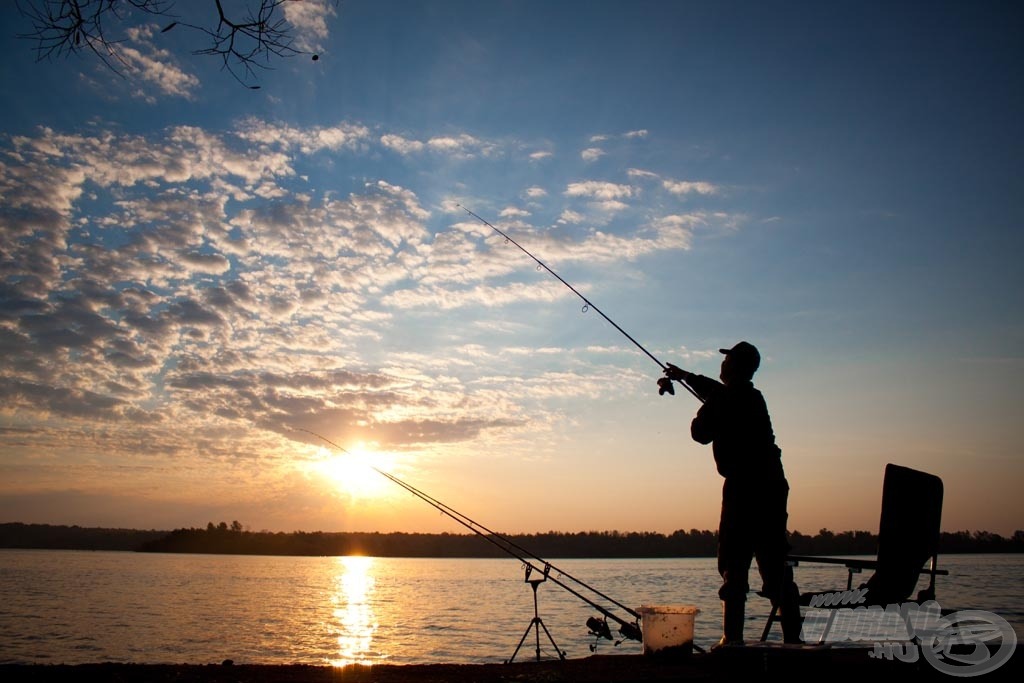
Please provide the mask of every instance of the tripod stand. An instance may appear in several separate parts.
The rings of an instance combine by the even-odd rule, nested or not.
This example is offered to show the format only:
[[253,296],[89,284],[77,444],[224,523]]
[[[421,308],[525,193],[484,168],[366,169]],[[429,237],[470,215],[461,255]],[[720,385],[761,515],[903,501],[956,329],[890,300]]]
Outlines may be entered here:
[[543,621],[539,616],[538,607],[537,589],[539,585],[547,580],[550,566],[546,564],[543,571],[542,578],[531,578],[533,567],[527,563],[525,570],[525,576],[524,581],[531,586],[533,594],[534,616],[524,633],[511,657],[507,660],[506,664],[512,663],[530,632],[532,627],[535,634],[535,645],[536,661],[541,661],[540,636],[540,629],[543,628],[545,634],[561,660],[565,659],[566,653],[560,650],[554,640]]

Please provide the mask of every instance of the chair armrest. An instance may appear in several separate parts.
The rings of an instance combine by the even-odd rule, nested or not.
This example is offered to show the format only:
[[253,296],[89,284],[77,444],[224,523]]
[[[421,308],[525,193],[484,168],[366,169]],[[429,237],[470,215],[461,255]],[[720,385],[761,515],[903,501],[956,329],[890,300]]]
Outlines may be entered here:
[[[857,570],[870,569],[876,569],[878,565],[877,560],[871,559],[849,558],[839,558],[819,556],[789,555],[786,560],[793,562],[796,567],[800,562],[813,563],[820,563],[842,565],[849,569]],[[921,568],[921,573],[931,575],[939,575],[944,576],[948,575],[948,571],[943,569],[934,569],[927,566]]]
[[877,560],[871,559],[849,558],[839,558],[816,556],[790,555],[786,558],[798,564],[800,562],[833,564],[842,565],[851,569],[873,569],[877,568]]

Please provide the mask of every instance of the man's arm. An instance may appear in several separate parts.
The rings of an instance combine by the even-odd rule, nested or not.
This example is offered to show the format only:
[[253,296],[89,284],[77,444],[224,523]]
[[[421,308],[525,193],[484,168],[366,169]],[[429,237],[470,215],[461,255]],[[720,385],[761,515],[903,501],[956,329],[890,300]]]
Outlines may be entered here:
[[715,398],[725,387],[720,382],[702,375],[689,372],[670,363],[666,365],[665,376],[671,380],[685,382],[704,402],[691,424],[691,437],[699,443],[706,445],[712,442],[716,435],[716,403]]
[[698,411],[691,423],[691,436],[693,440],[703,445],[706,445],[712,442],[716,436],[715,402],[711,401],[705,403]]
[[717,381],[702,375],[696,374],[682,369],[668,362],[665,369],[665,376],[672,380],[684,382],[694,390],[702,400],[706,401],[721,390],[725,386]]

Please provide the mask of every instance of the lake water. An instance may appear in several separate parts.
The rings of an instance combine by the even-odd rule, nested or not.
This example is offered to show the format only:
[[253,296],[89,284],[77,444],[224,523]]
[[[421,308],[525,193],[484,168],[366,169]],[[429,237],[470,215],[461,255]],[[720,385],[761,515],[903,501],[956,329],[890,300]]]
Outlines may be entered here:
[[[524,569],[517,560],[194,555],[35,550],[0,550],[0,663],[216,663],[229,658],[238,663],[342,665],[352,663],[488,663],[508,660],[534,617],[531,587],[524,582]],[[693,640],[705,648],[719,638],[721,614],[715,559],[553,560],[560,571],[578,577],[626,606],[680,604],[698,606]],[[1024,555],[948,555],[939,559],[951,575],[938,578],[937,600],[944,608],[989,610],[1005,618],[1024,638]],[[595,642],[584,623],[598,612],[550,580],[538,587],[539,614],[557,646],[572,658],[589,656]],[[800,565],[796,575],[802,591],[844,588],[847,575],[841,567]],[[769,608],[768,601],[754,597],[748,600],[746,638],[757,639]],[[598,654],[638,654],[643,649],[638,642],[597,642]],[[536,659],[533,628],[515,660]],[[540,631],[543,658],[558,656],[545,633]]]

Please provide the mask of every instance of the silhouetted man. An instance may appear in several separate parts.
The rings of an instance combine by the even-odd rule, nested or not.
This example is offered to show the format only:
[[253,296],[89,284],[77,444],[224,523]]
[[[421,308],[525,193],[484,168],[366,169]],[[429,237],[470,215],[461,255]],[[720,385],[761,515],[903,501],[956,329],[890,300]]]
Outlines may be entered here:
[[743,340],[730,349],[722,349],[721,382],[668,365],[665,374],[671,380],[684,381],[705,401],[691,423],[691,438],[702,444],[712,443],[717,470],[724,478],[718,549],[718,569],[724,581],[719,593],[723,603],[723,635],[720,645],[742,644],[745,606],[751,561],[756,557],[765,595],[779,608],[785,642],[800,642],[799,593],[785,560],[789,547],[786,535],[788,487],[765,400],[751,382],[760,362],[760,354],[753,345]]

